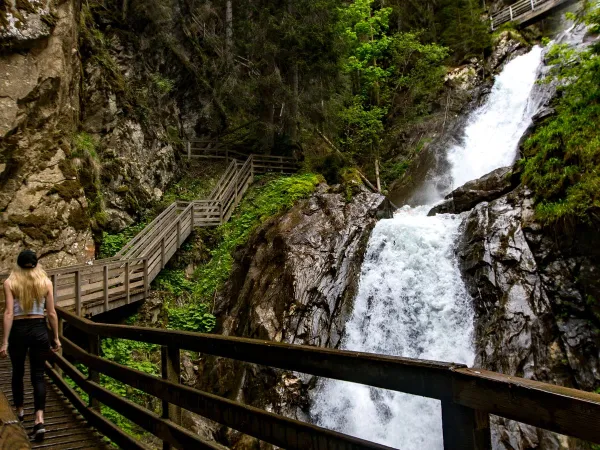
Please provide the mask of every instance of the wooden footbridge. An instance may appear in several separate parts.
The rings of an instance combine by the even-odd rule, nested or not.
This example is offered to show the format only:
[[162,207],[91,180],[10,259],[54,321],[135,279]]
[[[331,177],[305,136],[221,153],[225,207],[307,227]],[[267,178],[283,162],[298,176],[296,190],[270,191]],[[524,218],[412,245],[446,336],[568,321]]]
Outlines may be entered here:
[[519,0],[519,1],[491,16],[491,26],[492,32],[503,24],[510,22],[520,26],[525,26],[530,25],[542,19],[556,10],[576,2],[580,0]]
[[[55,283],[61,329],[71,328],[86,336],[88,342],[83,347],[61,333],[63,355],[55,355],[46,370],[56,396],[56,409],[71,414],[63,431],[56,430],[56,439],[41,448],[102,448],[101,434],[123,449],[148,449],[146,445],[118,428],[100,413],[100,405],[107,405],[156,437],[165,449],[223,449],[219,444],[206,441],[181,426],[181,410],[187,410],[270,444],[287,449],[386,449],[391,448],[275,414],[181,384],[180,353],[185,350],[291,371],[367,385],[440,400],[444,450],[490,449],[489,418],[492,414],[600,444],[600,395],[465,367],[457,364],[393,357],[206,334],[154,329],[92,322],[85,317],[145,298],[150,283],[195,227],[217,225],[226,221],[256,174],[272,170],[287,172],[295,168],[292,160],[277,157],[251,156],[240,162],[237,155],[226,155],[234,158],[208,200],[173,204],[151,223],[113,259],[97,261],[92,266],[77,266],[50,271]],[[100,341],[105,338],[128,339],[161,346],[161,377],[153,376],[105,359],[100,353]],[[99,381],[102,374],[159,399],[163,407],[158,414],[106,389]],[[0,448],[23,448],[10,445],[27,443],[22,432],[0,401],[0,419],[8,423],[9,433],[0,432]],[[204,148],[198,150],[189,145],[188,158],[209,156],[214,151]],[[85,402],[69,383],[66,377],[89,396]],[[6,360],[0,364],[3,379],[7,380],[8,364]],[[82,364],[88,371],[85,375],[74,362]],[[0,388],[9,396],[5,380]]]

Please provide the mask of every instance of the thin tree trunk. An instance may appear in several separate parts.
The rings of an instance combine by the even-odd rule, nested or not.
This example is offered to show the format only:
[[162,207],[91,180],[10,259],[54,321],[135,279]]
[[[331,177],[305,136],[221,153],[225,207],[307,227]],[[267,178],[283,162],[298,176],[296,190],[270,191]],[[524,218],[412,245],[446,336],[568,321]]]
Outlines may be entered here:
[[[291,78],[292,98],[290,108],[289,129],[288,131],[292,144],[296,144],[298,137],[298,124],[299,102],[299,71],[297,59],[293,59],[291,66]],[[288,0],[287,6],[289,15],[293,14],[293,0]]]
[[230,64],[233,60],[233,56],[234,51],[233,46],[233,15],[232,0],[227,0],[226,3],[226,49]]
[[379,169],[379,159],[380,158],[376,157],[375,162],[376,181],[377,185],[377,189],[380,193],[381,191],[380,171]]
[[123,0],[122,3],[122,19],[124,22],[127,18],[128,14],[129,0]]

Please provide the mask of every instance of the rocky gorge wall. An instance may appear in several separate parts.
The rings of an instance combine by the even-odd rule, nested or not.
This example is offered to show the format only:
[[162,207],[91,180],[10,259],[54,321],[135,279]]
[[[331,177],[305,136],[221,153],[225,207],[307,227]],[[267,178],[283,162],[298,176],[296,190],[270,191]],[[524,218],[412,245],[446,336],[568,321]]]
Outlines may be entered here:
[[[463,213],[465,217],[457,252],[460,267],[476,310],[476,360],[474,366],[506,374],[594,392],[600,385],[600,325],[597,299],[600,294],[597,274],[600,270],[599,234],[594,228],[585,226],[560,230],[543,226],[535,220],[534,197],[526,186],[514,181],[519,179],[518,167],[510,167],[497,170],[454,191],[446,202],[433,209],[431,214],[442,212]],[[505,419],[492,418],[493,449],[588,449],[587,444]]]
[[[117,232],[137,220],[144,209],[161,199],[168,185],[181,174],[176,153],[183,146],[181,136],[194,137],[199,117],[196,111],[201,108],[189,89],[183,94],[177,89],[176,80],[188,69],[169,60],[173,53],[153,44],[157,31],[150,26],[140,28],[138,33],[129,32],[136,17],[121,16],[120,6],[70,0],[7,0],[0,3],[0,212],[0,270],[11,268],[15,256],[23,247],[37,250],[46,267],[57,267],[92,260],[95,255],[95,242],[103,230]],[[131,8],[144,8],[144,1],[132,3]]]
[[0,269],[10,268],[16,254],[25,247],[36,248],[48,266],[66,265],[91,258],[93,254],[93,240],[86,214],[87,204],[85,196],[69,158],[72,151],[71,138],[78,125],[80,69],[78,54],[78,2],[71,0],[56,1],[3,2],[0,10],[0,171]]
[[[263,339],[278,342],[324,346],[335,348],[340,344],[345,323],[351,312],[369,236],[378,218],[391,217],[392,211],[384,197],[358,187],[350,202],[343,190],[320,185],[314,195],[298,204],[285,214],[267,221],[255,232],[247,245],[236,254],[233,272],[225,287],[216,297],[214,313],[219,325],[216,331],[225,335]],[[195,387],[251,405],[291,417],[298,417],[308,405],[307,391],[311,378],[298,378],[295,374],[220,358],[206,357],[199,366]],[[212,439],[216,439],[234,448],[254,448],[255,440],[189,415],[186,419],[187,426]]]

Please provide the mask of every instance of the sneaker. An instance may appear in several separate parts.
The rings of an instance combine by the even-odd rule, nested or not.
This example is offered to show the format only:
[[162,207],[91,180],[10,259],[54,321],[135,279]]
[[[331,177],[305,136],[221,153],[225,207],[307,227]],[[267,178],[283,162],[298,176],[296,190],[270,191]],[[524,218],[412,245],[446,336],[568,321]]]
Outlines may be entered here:
[[44,423],[39,423],[34,425],[33,430],[31,436],[33,440],[38,441],[42,441],[44,438],[46,430],[45,431]]
[[23,410],[21,413],[17,415],[19,421],[22,422],[24,421],[24,417],[25,415]]

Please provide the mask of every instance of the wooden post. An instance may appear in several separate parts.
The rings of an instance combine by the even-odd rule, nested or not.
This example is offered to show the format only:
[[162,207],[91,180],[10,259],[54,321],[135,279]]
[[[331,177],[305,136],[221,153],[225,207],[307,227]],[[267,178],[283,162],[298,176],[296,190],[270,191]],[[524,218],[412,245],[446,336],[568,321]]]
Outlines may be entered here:
[[144,258],[144,299],[148,299],[149,283],[149,274],[148,272],[149,268],[148,261],[148,257]]
[[532,11],[535,10],[535,5],[534,0],[531,0],[531,7]]
[[513,13],[512,6],[509,7],[510,18],[511,22],[513,19]]
[[52,276],[51,274],[51,279],[53,286],[53,296],[55,304],[56,306],[57,304],[57,284],[58,274],[53,274]]
[[166,263],[165,246],[165,238],[163,237],[161,241],[161,269],[164,269]]
[[81,281],[80,272],[78,269],[75,273],[75,294],[76,312],[77,316],[82,316],[81,294]]
[[178,249],[181,245],[181,217],[179,217],[177,223],[176,222],[177,241],[177,247]]
[[250,182],[251,184],[254,180],[254,159],[252,155],[248,158],[250,158]]
[[188,161],[191,160],[191,143],[189,140],[187,143],[187,149]]
[[108,265],[104,265],[103,270],[103,283],[104,305],[104,312],[107,312],[109,309],[109,292],[108,271]]
[[195,204],[192,200],[191,209],[191,228],[190,232],[194,232],[193,231],[195,227],[195,216],[194,218],[195,212],[194,204],[195,206]]
[[[64,325],[64,321],[62,318],[58,317],[58,330],[59,340],[62,339],[63,335]],[[55,362],[53,364],[53,368],[54,368],[58,375],[58,376],[62,378],[63,372],[62,374],[62,370],[59,365]],[[58,354],[62,356],[63,352],[62,347],[58,352]]]
[[223,224],[224,220],[224,212],[223,203],[221,202],[219,202],[220,212],[220,224]]
[[[89,341],[89,353],[95,356],[99,356],[100,352],[100,337],[97,335],[88,335]],[[100,380],[100,376],[99,372],[91,369],[89,369],[88,379],[93,382],[99,384]],[[92,394],[89,394],[89,407],[95,409],[99,410],[100,404],[98,400],[94,398]]]
[[[161,351],[162,378],[171,382],[179,384],[181,371],[180,366],[180,350],[177,348],[162,346]],[[162,401],[162,418],[167,419],[177,424],[181,424],[181,408],[174,405],[170,405],[167,401]],[[169,443],[163,441],[163,450],[169,450],[171,447]]]
[[478,411],[456,404],[451,401],[446,401],[442,400],[442,422],[443,430],[444,450],[491,450],[491,440],[489,424],[489,415],[485,413]]
[[124,281],[124,285],[126,293],[126,303],[130,305],[130,265],[129,261],[126,261],[125,266],[125,272],[124,277],[125,275]]

